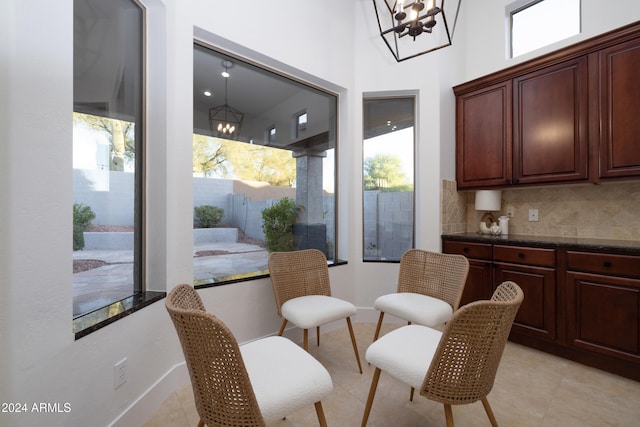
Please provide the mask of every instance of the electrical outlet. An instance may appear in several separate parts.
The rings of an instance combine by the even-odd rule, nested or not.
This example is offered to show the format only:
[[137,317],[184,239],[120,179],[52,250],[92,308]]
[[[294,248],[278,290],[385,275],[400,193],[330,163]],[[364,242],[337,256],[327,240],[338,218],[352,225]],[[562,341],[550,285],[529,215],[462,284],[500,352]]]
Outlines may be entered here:
[[539,213],[538,209],[529,209],[528,215],[530,223],[531,222],[537,222],[539,219]]
[[126,382],[127,370],[127,358],[125,357],[114,365],[114,389],[116,389]]
[[515,215],[515,209],[513,206],[509,205],[506,209],[506,216],[510,218],[513,218]]

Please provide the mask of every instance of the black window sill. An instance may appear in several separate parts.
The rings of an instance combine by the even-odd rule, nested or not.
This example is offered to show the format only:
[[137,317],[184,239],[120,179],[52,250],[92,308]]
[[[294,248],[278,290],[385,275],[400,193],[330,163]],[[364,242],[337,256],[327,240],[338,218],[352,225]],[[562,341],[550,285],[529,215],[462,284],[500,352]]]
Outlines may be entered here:
[[[124,299],[82,315],[78,316],[73,319],[73,331],[77,340],[110,324],[166,297],[166,292],[149,291],[133,295]],[[213,279],[195,284],[195,289],[200,289],[269,277],[268,271],[262,271],[243,275],[237,275]],[[329,268],[341,265],[346,265],[348,261],[342,260],[329,261]]]
[[[230,276],[226,276],[204,280],[198,280],[194,282],[194,289],[203,289],[223,285],[225,285],[253,280],[269,277],[269,270],[264,270],[262,271],[252,272],[239,274]],[[348,261],[342,260],[328,260],[328,268],[341,265],[346,265]]]
[[76,340],[85,336],[114,322],[149,305],[166,297],[166,292],[161,292],[149,291],[136,294],[111,304],[88,313],[84,314],[73,319],[73,330]]

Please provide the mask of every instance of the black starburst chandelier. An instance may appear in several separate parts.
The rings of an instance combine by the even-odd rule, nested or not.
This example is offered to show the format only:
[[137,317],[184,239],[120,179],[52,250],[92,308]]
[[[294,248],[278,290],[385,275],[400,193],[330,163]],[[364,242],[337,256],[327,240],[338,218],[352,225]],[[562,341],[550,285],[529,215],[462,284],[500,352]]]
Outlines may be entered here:
[[225,80],[225,95],[224,104],[219,106],[215,107],[209,109],[209,120],[211,130],[219,136],[226,138],[236,138],[240,131],[244,116],[242,112],[232,107],[228,103],[228,82],[230,75],[228,71],[234,67],[234,62],[227,60],[223,60],[222,63],[224,70],[221,74]]
[[[449,0],[445,6],[445,0],[373,0],[381,36],[397,61],[399,62],[443,48],[451,45],[460,6],[462,0]],[[450,26],[447,17],[454,16],[452,25]]]

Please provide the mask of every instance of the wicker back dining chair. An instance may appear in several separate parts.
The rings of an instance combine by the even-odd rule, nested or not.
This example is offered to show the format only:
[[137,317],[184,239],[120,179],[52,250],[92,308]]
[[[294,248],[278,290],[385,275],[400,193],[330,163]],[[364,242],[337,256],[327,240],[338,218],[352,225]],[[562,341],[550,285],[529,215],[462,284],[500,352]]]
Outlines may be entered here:
[[378,340],[385,312],[408,322],[433,327],[444,324],[458,308],[466,281],[469,269],[469,263],[466,257],[461,255],[437,253],[419,249],[410,249],[404,253],[401,259],[396,293],[389,294],[378,297],[374,302],[374,306],[380,313],[373,340]]
[[277,337],[264,338],[239,346],[233,334],[221,320],[206,311],[198,293],[189,285],[183,284],[175,287],[169,294],[165,304],[177,332],[184,354],[191,380],[197,412],[200,417],[199,426],[264,426],[266,422],[278,420],[314,402],[320,426],[327,426],[320,399],[332,392],[332,383],[329,373],[319,362],[288,339]]
[[278,334],[283,335],[286,326],[289,321],[303,330],[303,348],[308,351],[308,328],[316,328],[317,344],[320,345],[320,326],[339,319],[346,319],[349,332],[359,371],[363,373],[356,341],[350,317],[358,311],[352,303],[332,296],[327,261],[325,255],[317,249],[307,249],[290,252],[274,252],[269,255],[268,266],[278,313],[284,319]]
[[524,294],[516,283],[508,281],[502,283],[495,291],[491,300],[473,302],[460,308],[446,324],[443,332],[420,325],[404,326],[389,333],[377,340],[366,351],[366,360],[376,367],[362,421],[362,427],[366,425],[372,405],[381,371],[385,372],[416,389],[426,398],[443,404],[447,426],[454,427],[451,405],[469,404],[480,400],[493,427],[497,427],[497,422],[486,396],[492,389],[499,364],[516,314],[524,298]]

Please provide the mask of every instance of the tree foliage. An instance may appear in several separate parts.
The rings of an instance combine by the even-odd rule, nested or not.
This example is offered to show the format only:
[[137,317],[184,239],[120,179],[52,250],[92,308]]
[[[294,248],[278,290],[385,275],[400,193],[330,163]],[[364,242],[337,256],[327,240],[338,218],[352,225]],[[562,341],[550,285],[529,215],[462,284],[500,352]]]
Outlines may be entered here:
[[295,224],[297,216],[297,207],[293,199],[285,197],[270,207],[266,208],[262,211],[262,217],[263,221],[262,228],[265,238],[265,242],[269,252],[288,251],[293,251],[293,225]]
[[365,190],[398,191],[410,191],[412,186],[402,170],[402,160],[397,155],[382,153],[365,159],[364,164],[364,186]]
[[90,206],[75,202],[73,205],[73,250],[75,251],[83,249],[85,245],[84,236],[84,232],[88,229],[96,215],[93,211]]
[[209,137],[201,135],[194,135],[193,144],[193,170],[208,176],[214,175],[225,178],[233,177],[237,179],[267,182],[272,185],[290,187],[294,185],[296,177],[296,162],[290,151],[281,149],[250,144],[242,142]]
[[209,137],[202,135],[194,134],[193,139],[193,173],[202,173],[205,177],[209,177],[213,175],[223,178],[229,177],[230,165],[227,155],[229,143],[227,145],[225,140]]
[[91,129],[103,132],[109,141],[109,159],[110,161],[109,170],[114,171],[124,171],[125,160],[131,161],[135,159],[135,123],[82,113],[74,112],[73,115],[74,123],[82,123]]

